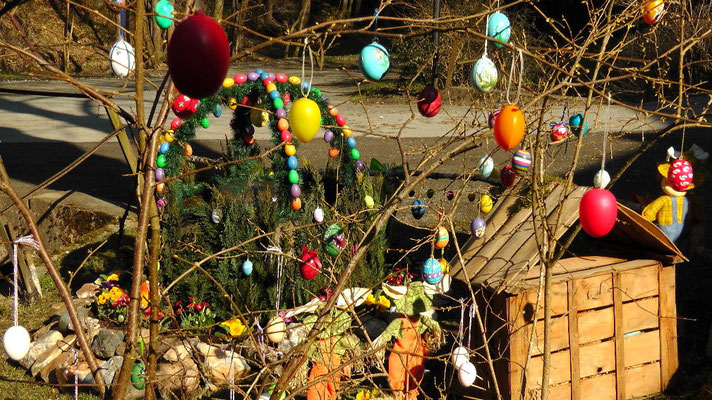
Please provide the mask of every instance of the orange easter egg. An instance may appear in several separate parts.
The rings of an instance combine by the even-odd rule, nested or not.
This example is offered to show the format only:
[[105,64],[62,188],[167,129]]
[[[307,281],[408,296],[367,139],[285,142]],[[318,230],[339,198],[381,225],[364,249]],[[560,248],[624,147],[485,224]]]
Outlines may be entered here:
[[502,108],[496,118],[494,126],[494,136],[496,141],[501,148],[505,150],[510,150],[518,146],[521,142],[525,133],[525,121],[523,112],[516,106],[511,104]]
[[188,157],[192,156],[193,152],[192,146],[190,144],[186,144],[184,149],[184,153],[186,157]]
[[663,0],[643,0],[643,17],[644,21],[650,25],[653,25],[657,23],[661,20],[664,10],[665,6]]
[[297,210],[301,209],[302,205],[301,201],[299,197],[295,198],[291,201],[291,208],[296,211]]
[[338,148],[334,147],[331,147],[329,150],[329,157],[334,158],[338,156],[340,152]]

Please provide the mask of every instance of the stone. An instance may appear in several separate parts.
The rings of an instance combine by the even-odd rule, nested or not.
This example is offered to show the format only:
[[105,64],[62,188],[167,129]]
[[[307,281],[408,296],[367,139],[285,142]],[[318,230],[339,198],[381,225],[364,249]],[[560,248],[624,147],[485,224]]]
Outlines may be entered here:
[[108,359],[114,356],[117,348],[124,340],[125,333],[122,331],[111,329],[105,329],[98,332],[91,343],[91,349],[97,357],[104,359]]
[[[158,389],[162,392],[167,392],[190,393],[198,388],[200,381],[200,376],[198,368],[196,364],[190,357],[184,360],[170,363],[158,363],[156,370],[156,377]],[[163,396],[167,398],[173,398],[170,396]]]
[[91,317],[87,317],[85,320],[86,325],[85,326],[87,340],[90,344],[96,335],[103,329],[101,324],[99,320],[95,318]]
[[57,370],[62,371],[71,363],[73,363],[74,359],[74,355],[71,351],[67,351],[62,353],[50,363],[42,369],[39,373],[39,377],[45,382],[49,383],[52,378],[56,379],[57,378],[51,375]]
[[210,379],[210,383],[218,387],[225,386],[229,384],[230,369],[232,364],[233,383],[249,374],[250,367],[246,360],[236,353],[232,351],[216,351],[210,356],[206,357],[205,362]]
[[63,335],[59,331],[53,330],[49,330],[37,340],[31,343],[29,353],[19,362],[25,369],[29,369],[39,356],[52,347],[59,341],[63,339]]
[[193,350],[190,344],[179,343],[175,345],[170,348],[164,353],[163,358],[167,361],[175,362],[178,361],[183,360],[193,355]]
[[309,331],[305,325],[298,323],[290,323],[287,327],[287,340],[282,340],[278,345],[278,350],[284,353],[288,352],[305,340],[308,335]]
[[82,299],[86,299],[93,298],[100,286],[94,283],[86,283],[76,291],[77,298]]
[[[59,313],[58,312],[59,320],[58,327],[60,331],[66,333],[75,331],[73,326],[72,326],[68,311],[65,309]],[[81,324],[84,325],[86,320],[89,315],[89,308],[81,306],[83,307],[77,307],[76,311]],[[86,328],[86,326],[83,327]]]
[[64,352],[68,351],[73,345],[76,340],[76,335],[69,335],[57,342],[38,357],[32,365],[30,369],[31,376],[35,376],[48,365],[51,363]]
[[72,363],[64,368],[61,374],[57,374],[58,383],[63,384],[73,384],[75,374],[77,375],[77,379],[78,383],[83,384],[92,383],[93,379],[91,375],[91,369],[86,361],[79,361],[76,365]]

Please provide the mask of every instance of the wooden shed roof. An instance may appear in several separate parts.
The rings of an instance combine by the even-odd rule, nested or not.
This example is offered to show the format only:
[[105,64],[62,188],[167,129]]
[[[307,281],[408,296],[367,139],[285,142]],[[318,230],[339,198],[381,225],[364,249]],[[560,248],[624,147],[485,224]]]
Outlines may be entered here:
[[[464,267],[456,257],[451,263],[451,273],[453,277],[462,281],[486,287],[497,292],[517,293],[532,284],[531,280],[539,276],[540,258],[538,240],[536,236],[532,207],[524,207],[512,212],[518,197],[517,193],[510,192],[499,201],[489,216],[484,238],[476,240],[470,237],[461,250],[464,262]],[[566,271],[575,272],[579,275],[592,275],[600,273],[601,268],[624,269],[641,263],[655,263],[659,260],[669,264],[687,260],[678,248],[652,223],[644,219],[637,213],[619,203],[617,220],[612,232],[604,237],[606,245],[613,249],[636,249],[635,254],[628,252],[630,260],[601,256],[563,259],[554,267],[562,274]],[[564,184],[555,183],[544,203],[541,214],[545,216],[551,228],[559,217],[559,223],[553,236],[558,240],[578,221],[580,200],[589,187],[573,187],[564,194]],[[542,225],[540,216],[535,223],[539,229]]]

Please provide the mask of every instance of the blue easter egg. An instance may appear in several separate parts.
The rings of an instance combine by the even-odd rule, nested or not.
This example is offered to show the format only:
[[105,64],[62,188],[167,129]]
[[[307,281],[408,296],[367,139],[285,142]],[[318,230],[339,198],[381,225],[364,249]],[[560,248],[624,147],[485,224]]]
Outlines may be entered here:
[[571,116],[569,120],[569,126],[571,131],[576,135],[582,134],[582,136],[586,134],[588,129],[588,120],[583,125],[583,130],[582,128],[582,124],[584,117],[582,114],[578,113]]
[[354,138],[353,137],[349,137],[347,140],[347,145],[352,149],[356,147],[356,142]]
[[[511,27],[509,19],[502,12],[496,12],[489,16],[488,23],[488,28],[487,35],[490,37],[506,43],[509,39],[511,34]],[[495,47],[500,48],[504,46],[500,43],[494,42]]]
[[213,114],[214,116],[219,118],[222,114],[222,108],[220,105],[216,105],[214,111],[213,109]]
[[426,210],[424,201],[420,199],[417,199],[413,201],[411,209],[412,214],[415,219],[421,219],[424,214]]
[[287,160],[287,165],[290,170],[292,170],[296,169],[298,165],[298,161],[296,156],[289,156]]
[[162,142],[159,148],[159,152],[162,154],[167,154],[169,150],[170,144],[167,142]]
[[244,274],[249,276],[253,271],[253,264],[249,259],[245,261],[244,261],[242,265],[242,270]]
[[443,277],[443,273],[442,266],[439,261],[434,258],[428,258],[425,262],[423,266],[423,277],[426,282],[430,284],[436,284],[440,282]]
[[311,87],[310,83],[305,81],[301,83],[301,88],[305,90],[309,90]]
[[259,75],[261,75],[264,71],[261,69],[256,69],[254,72]]
[[269,93],[269,96],[272,101],[273,100],[280,98],[280,93],[278,92],[280,91],[274,90]]
[[359,57],[359,63],[361,70],[365,77],[371,80],[380,80],[385,74],[389,68],[390,64],[388,51],[383,46],[378,43],[371,43],[363,48]]

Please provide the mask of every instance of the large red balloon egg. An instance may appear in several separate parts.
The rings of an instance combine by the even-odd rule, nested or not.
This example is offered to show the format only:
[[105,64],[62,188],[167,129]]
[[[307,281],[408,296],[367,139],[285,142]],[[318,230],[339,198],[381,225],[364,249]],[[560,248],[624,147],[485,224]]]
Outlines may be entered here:
[[496,141],[501,148],[508,151],[518,146],[521,142],[525,133],[525,122],[524,115],[520,108],[513,104],[509,104],[500,110],[495,119],[494,128],[494,136]]
[[169,72],[176,86],[180,92],[192,98],[201,99],[215,94],[220,87],[227,73],[229,62],[229,46],[226,34],[220,25],[201,11],[197,11],[194,15],[187,18],[178,24],[172,35],[167,48],[167,61]]
[[419,99],[417,104],[419,112],[425,117],[433,117],[438,114],[441,108],[441,96],[438,90],[432,86],[427,86],[419,93]]
[[598,238],[606,235],[611,231],[615,224],[617,215],[617,202],[615,196],[609,191],[604,189],[596,188],[587,192],[581,199],[579,209],[579,216],[582,228],[590,236]]

